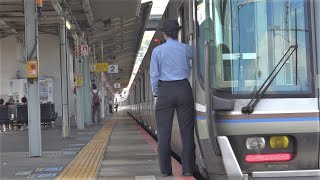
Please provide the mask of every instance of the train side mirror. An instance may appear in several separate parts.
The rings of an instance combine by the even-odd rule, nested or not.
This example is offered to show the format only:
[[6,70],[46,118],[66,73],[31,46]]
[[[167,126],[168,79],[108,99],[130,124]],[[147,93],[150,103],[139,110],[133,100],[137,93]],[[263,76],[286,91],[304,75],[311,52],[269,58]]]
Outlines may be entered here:
[[234,109],[234,100],[232,100],[221,98],[216,96],[212,96],[212,102],[211,100],[212,106],[212,110],[217,111],[233,111]]

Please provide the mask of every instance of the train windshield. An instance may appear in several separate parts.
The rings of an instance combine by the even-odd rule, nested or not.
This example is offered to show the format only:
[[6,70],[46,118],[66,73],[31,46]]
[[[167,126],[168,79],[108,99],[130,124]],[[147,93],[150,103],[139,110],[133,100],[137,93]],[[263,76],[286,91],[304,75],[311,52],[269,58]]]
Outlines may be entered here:
[[251,94],[257,91],[266,80],[275,67],[290,47],[297,45],[296,52],[292,53],[284,66],[274,80],[266,92],[266,94],[310,94],[312,91],[312,73],[311,64],[312,60],[311,49],[311,41],[309,4],[307,0],[197,0],[197,19],[199,27],[198,40],[198,46],[200,62],[200,73],[203,72],[203,45],[205,40],[209,40],[211,44],[210,64],[211,82],[212,88],[231,94]]

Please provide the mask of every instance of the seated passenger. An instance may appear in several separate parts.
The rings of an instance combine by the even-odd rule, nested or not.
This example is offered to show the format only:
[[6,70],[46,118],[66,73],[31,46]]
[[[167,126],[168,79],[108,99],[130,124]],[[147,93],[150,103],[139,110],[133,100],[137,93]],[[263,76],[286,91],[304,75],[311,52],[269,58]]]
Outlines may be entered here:
[[14,102],[13,97],[9,97],[8,101],[5,103],[6,106],[14,104]]

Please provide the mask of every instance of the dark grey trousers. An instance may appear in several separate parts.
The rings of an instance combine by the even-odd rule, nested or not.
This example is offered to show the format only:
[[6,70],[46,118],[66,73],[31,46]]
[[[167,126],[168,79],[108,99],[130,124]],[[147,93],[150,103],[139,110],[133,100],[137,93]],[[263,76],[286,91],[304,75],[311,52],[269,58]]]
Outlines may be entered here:
[[[93,105],[92,108],[92,123],[99,122],[100,122],[100,105]],[[95,114],[97,117],[97,121],[95,121]]]
[[182,155],[181,153],[182,168],[183,172],[188,172],[193,173],[195,168],[195,154],[194,131],[194,103],[191,86],[188,80],[181,80],[179,81],[160,81],[158,89],[158,95],[155,112],[158,134],[158,149],[159,161],[161,173],[166,174],[172,172],[171,157],[171,136],[173,119],[175,110],[177,111],[178,121],[181,135],[182,143]]

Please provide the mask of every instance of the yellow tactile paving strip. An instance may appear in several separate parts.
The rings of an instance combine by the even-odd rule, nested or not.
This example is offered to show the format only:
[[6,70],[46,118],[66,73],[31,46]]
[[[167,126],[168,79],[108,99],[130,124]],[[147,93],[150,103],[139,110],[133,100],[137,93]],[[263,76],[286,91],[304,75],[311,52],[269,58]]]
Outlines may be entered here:
[[115,125],[117,121],[116,117],[114,117],[106,123],[102,128],[91,140],[78,154],[60,174],[57,178],[57,180],[91,180],[95,179],[99,169],[101,161],[110,137],[112,130]]

